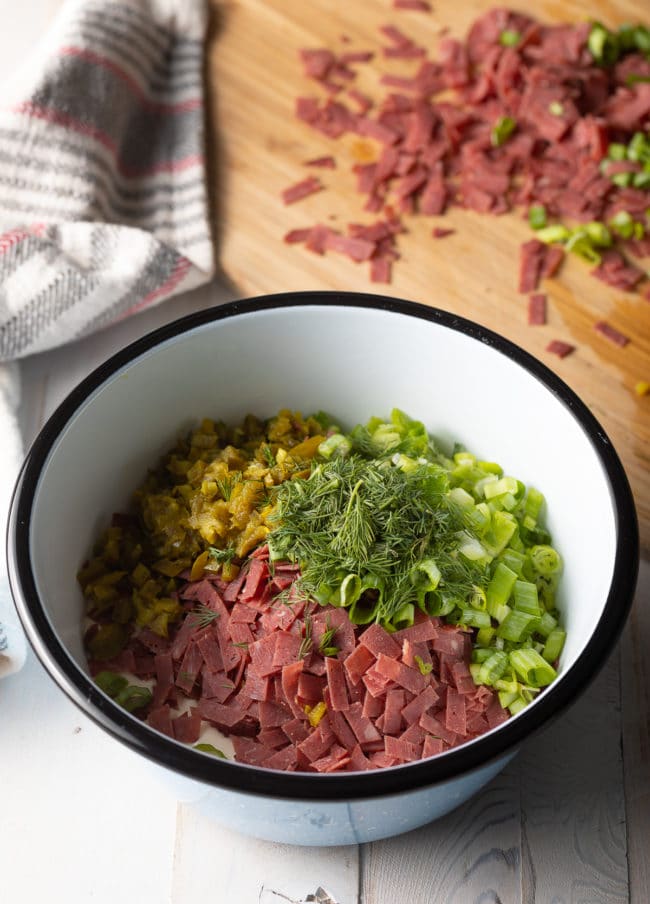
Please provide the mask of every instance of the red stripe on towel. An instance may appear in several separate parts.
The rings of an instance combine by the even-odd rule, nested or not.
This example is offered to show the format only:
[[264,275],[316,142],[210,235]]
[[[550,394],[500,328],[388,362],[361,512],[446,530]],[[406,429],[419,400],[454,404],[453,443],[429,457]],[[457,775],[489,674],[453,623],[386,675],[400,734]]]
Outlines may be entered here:
[[45,107],[29,102],[24,102],[11,108],[12,112],[26,115],[32,118],[39,119],[67,128],[79,134],[85,135],[99,142],[114,154],[116,153],[116,144],[106,133],[63,112]]
[[131,92],[140,102],[142,106],[151,111],[166,114],[185,112],[201,108],[202,104],[201,98],[192,98],[176,104],[170,104],[152,101],[147,98],[144,91],[137,80],[112,59],[89,49],[71,45],[60,48],[59,56],[70,56],[82,59],[94,65],[100,66],[118,77],[125,83]]
[[203,164],[204,158],[202,154],[196,154],[173,161],[162,161],[144,169],[137,169],[126,167],[117,157],[117,149],[114,141],[104,132],[61,111],[55,110],[28,102],[11,107],[11,112],[27,115],[33,118],[40,119],[89,137],[101,144],[110,151],[117,158],[117,166],[120,174],[127,178],[146,177],[163,173],[180,172]]
[[25,230],[21,228],[17,228],[0,235],[0,255],[4,254],[11,248],[31,235]]

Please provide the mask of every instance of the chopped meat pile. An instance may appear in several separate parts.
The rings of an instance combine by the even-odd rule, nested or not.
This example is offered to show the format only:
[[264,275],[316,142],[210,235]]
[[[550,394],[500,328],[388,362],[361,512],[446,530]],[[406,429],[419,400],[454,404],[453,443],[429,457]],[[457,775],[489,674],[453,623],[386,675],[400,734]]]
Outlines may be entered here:
[[[472,644],[472,634],[421,613],[413,626],[389,635],[380,625],[353,626],[344,610],[291,598],[297,568],[287,563],[268,564],[268,549],[259,548],[235,580],[227,584],[213,574],[186,584],[179,594],[188,614],[168,640],[144,628],[115,661],[90,664],[93,673],[108,668],[130,672],[142,679],[154,679],[153,700],[140,714],[152,727],[183,743],[196,744],[205,723],[231,737],[238,762],[282,770],[324,772],[367,770],[406,763],[434,755],[472,739],[509,718],[493,689],[475,685],[468,668]],[[178,704],[190,702],[181,715]]]
[[[453,205],[492,215],[541,205],[548,219],[575,224],[597,221],[607,223],[621,210],[641,224],[650,205],[650,191],[612,177],[639,171],[639,164],[625,160],[604,162],[611,142],[626,144],[636,132],[647,132],[650,122],[650,63],[641,52],[626,53],[614,66],[597,65],[587,45],[592,23],[546,26],[527,15],[499,7],[476,19],[464,41],[446,36],[440,41],[437,59],[394,24],[381,27],[381,59],[403,59],[407,75],[383,74],[384,95],[377,103],[354,89],[355,65],[374,57],[373,51],[337,54],[328,49],[304,49],[301,54],[305,74],[325,91],[325,97],[301,96],[296,101],[296,117],[332,140],[347,134],[373,139],[378,145],[374,161],[354,164],[358,192],[365,197],[363,209],[380,217],[371,228],[350,224],[346,235],[321,223],[288,233],[287,242],[301,242],[319,255],[332,250],[369,263],[372,281],[389,282],[397,251],[398,218],[403,214],[442,215]],[[644,277],[643,271],[620,254],[648,255],[650,241],[638,236],[616,235],[616,247],[605,251],[592,275],[619,289],[633,292]],[[523,247],[519,290],[528,294],[536,290],[542,277],[553,275],[562,261],[563,249],[533,240]],[[428,4],[395,1],[394,8],[426,10]]]

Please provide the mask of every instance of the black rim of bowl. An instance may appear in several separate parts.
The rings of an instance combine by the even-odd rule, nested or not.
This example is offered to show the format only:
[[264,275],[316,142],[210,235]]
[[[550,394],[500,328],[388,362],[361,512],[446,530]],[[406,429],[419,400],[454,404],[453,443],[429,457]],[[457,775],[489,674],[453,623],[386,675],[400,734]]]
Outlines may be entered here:
[[[16,485],[8,530],[8,557],[11,586],[18,612],[31,644],[42,663],[61,689],[96,723],[131,748],[162,765],[195,780],[226,789],[283,799],[336,801],[367,798],[423,788],[460,777],[514,751],[527,738],[561,712],[586,688],[605,662],[627,618],[635,588],[639,555],[638,525],[631,490],[621,462],[600,424],[576,395],[560,378],[523,349],[488,329],[455,314],[409,301],[371,294],[315,291],[287,293],[239,300],[188,315],[159,328],[117,352],[73,389],[45,424],[29,452]],[[540,380],[575,417],[594,447],[609,480],[615,514],[617,543],[613,573],[605,608],[588,643],[563,680],[549,687],[533,706],[492,732],[428,760],[363,773],[321,774],[276,771],[220,760],[182,745],[153,730],[114,704],[72,660],[50,625],[38,595],[30,560],[29,527],[34,496],[43,466],[61,431],[87,397],[121,368],[159,344],[195,328],[246,313],[298,306],[337,306],[375,309],[419,318],[465,334],[496,349]]]

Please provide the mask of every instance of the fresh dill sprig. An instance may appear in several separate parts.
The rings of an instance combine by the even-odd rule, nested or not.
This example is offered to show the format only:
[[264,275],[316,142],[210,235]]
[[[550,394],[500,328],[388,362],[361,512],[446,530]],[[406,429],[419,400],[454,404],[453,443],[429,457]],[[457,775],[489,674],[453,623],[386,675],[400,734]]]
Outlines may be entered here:
[[261,447],[261,450],[267,465],[270,469],[276,465],[276,458],[272,451],[271,447],[267,443]]
[[236,484],[241,481],[241,474],[238,472],[230,476],[225,477],[222,479],[217,479],[216,482],[217,486],[222,497],[225,501],[229,501],[232,495],[232,492]]
[[301,572],[297,585],[302,594],[322,602],[337,591],[346,575],[354,575],[382,583],[382,592],[377,602],[376,618],[387,621],[407,603],[418,599],[412,573],[419,562],[428,557],[435,559],[443,576],[440,583],[440,591],[465,599],[474,584],[482,581],[485,569],[457,556],[458,534],[463,528],[462,513],[447,498],[449,484],[446,470],[435,462],[412,460],[407,468],[398,467],[390,458],[369,459],[358,453],[315,464],[308,479],[288,481],[277,487],[275,497],[274,528],[268,538],[275,557],[288,559],[300,564]]
[[324,656],[335,656],[339,651],[338,647],[333,644],[333,641],[337,631],[337,626],[332,627],[329,622],[329,616],[326,620],[327,627],[322,636],[319,645],[318,652]]
[[298,659],[304,659],[311,651],[313,646],[312,629],[312,621],[310,617],[306,615],[304,622],[305,632],[298,651]]
[[192,616],[193,622],[197,628],[203,628],[208,626],[219,617],[219,613],[203,603],[198,602],[194,609],[191,610],[189,614]]
[[232,546],[228,546],[227,548],[221,549],[214,547],[209,547],[208,552],[211,559],[218,564],[224,564],[232,562],[236,554],[235,548]]

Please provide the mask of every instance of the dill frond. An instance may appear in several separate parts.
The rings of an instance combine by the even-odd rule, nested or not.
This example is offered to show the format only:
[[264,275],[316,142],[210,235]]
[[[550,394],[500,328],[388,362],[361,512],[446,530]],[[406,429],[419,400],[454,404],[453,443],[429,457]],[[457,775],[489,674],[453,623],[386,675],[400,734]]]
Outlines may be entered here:
[[189,614],[197,628],[202,628],[207,627],[215,621],[219,617],[219,613],[202,603],[197,603],[196,607],[191,610]]
[[417,464],[407,472],[394,466],[389,459],[368,459],[357,453],[315,465],[308,479],[288,481],[277,487],[275,521],[277,525],[270,537],[274,550],[301,565],[300,590],[312,598],[321,600],[328,587],[333,595],[347,573],[382,580],[382,597],[377,616],[387,620],[406,603],[416,600],[411,573],[419,561],[428,556],[445,562],[447,590],[467,595],[477,578],[476,567],[455,562],[449,551],[457,548],[457,533],[462,527],[462,514],[449,504],[446,495],[448,481],[446,473],[434,463]]

